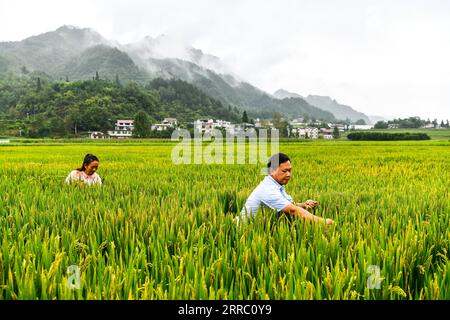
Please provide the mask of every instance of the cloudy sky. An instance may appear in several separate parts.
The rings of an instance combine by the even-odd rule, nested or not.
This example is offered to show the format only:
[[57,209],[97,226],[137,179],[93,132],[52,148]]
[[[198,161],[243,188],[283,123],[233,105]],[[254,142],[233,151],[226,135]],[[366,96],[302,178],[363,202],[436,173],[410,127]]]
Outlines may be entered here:
[[426,118],[450,119],[450,23],[450,0],[324,0],[201,0],[179,1],[171,0],[79,0],[75,1],[53,0],[28,1],[18,0],[0,0],[0,41],[17,41],[33,35],[53,30],[65,24],[93,28],[104,36],[125,43],[136,41],[148,35],[154,36],[165,34],[219,57],[238,75],[260,88],[271,93],[280,88],[303,95],[314,94],[331,96],[337,100],[367,114],[398,117],[419,116]]

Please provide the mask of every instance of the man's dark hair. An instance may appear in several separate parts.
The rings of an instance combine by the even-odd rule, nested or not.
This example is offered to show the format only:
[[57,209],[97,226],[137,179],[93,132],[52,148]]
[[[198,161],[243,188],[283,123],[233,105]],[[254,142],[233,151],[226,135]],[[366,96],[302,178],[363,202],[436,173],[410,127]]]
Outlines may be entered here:
[[291,160],[290,159],[287,154],[282,153],[278,153],[271,156],[267,164],[269,174],[271,170],[276,170],[280,164],[281,164]]

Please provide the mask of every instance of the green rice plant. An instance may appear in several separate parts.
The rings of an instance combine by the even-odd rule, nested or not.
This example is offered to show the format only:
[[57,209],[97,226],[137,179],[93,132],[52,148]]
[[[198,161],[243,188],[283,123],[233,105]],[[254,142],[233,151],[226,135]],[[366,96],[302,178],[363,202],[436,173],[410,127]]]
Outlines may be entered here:
[[[450,299],[450,149],[447,141],[431,141],[421,142],[281,142],[280,149],[292,158],[293,176],[286,189],[295,200],[317,199],[320,205],[313,213],[336,220],[336,225],[328,231],[320,224],[311,224],[266,210],[247,223],[237,225],[235,219],[250,193],[262,179],[260,164],[227,165],[209,164],[174,165],[171,160],[171,151],[175,144],[168,141],[152,141],[101,143],[39,143],[0,146],[0,299],[301,299]],[[100,159],[99,175],[105,180],[102,188],[64,185],[65,175],[78,166],[85,153],[95,153]],[[76,265],[80,273],[79,289],[69,287],[74,275],[67,269]],[[380,284],[379,289],[371,287],[371,280]]]

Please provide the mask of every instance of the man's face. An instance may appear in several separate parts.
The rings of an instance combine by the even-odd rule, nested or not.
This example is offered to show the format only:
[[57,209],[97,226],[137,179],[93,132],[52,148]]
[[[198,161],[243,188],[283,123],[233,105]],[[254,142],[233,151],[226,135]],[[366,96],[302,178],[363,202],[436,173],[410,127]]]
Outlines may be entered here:
[[288,183],[291,176],[291,172],[292,168],[290,160],[280,164],[278,168],[271,173],[272,178],[277,181],[280,185],[284,185]]

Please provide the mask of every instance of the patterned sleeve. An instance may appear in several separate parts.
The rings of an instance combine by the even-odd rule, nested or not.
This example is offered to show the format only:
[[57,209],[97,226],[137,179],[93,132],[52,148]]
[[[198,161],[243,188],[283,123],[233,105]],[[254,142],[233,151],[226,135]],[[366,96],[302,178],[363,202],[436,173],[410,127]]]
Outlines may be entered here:
[[74,170],[69,173],[69,174],[66,178],[65,182],[67,183],[65,184],[69,184],[74,181],[78,180],[77,177],[77,172],[78,171]]
[[102,185],[102,181],[101,177],[97,174],[95,172],[95,178],[93,183],[95,184]]

